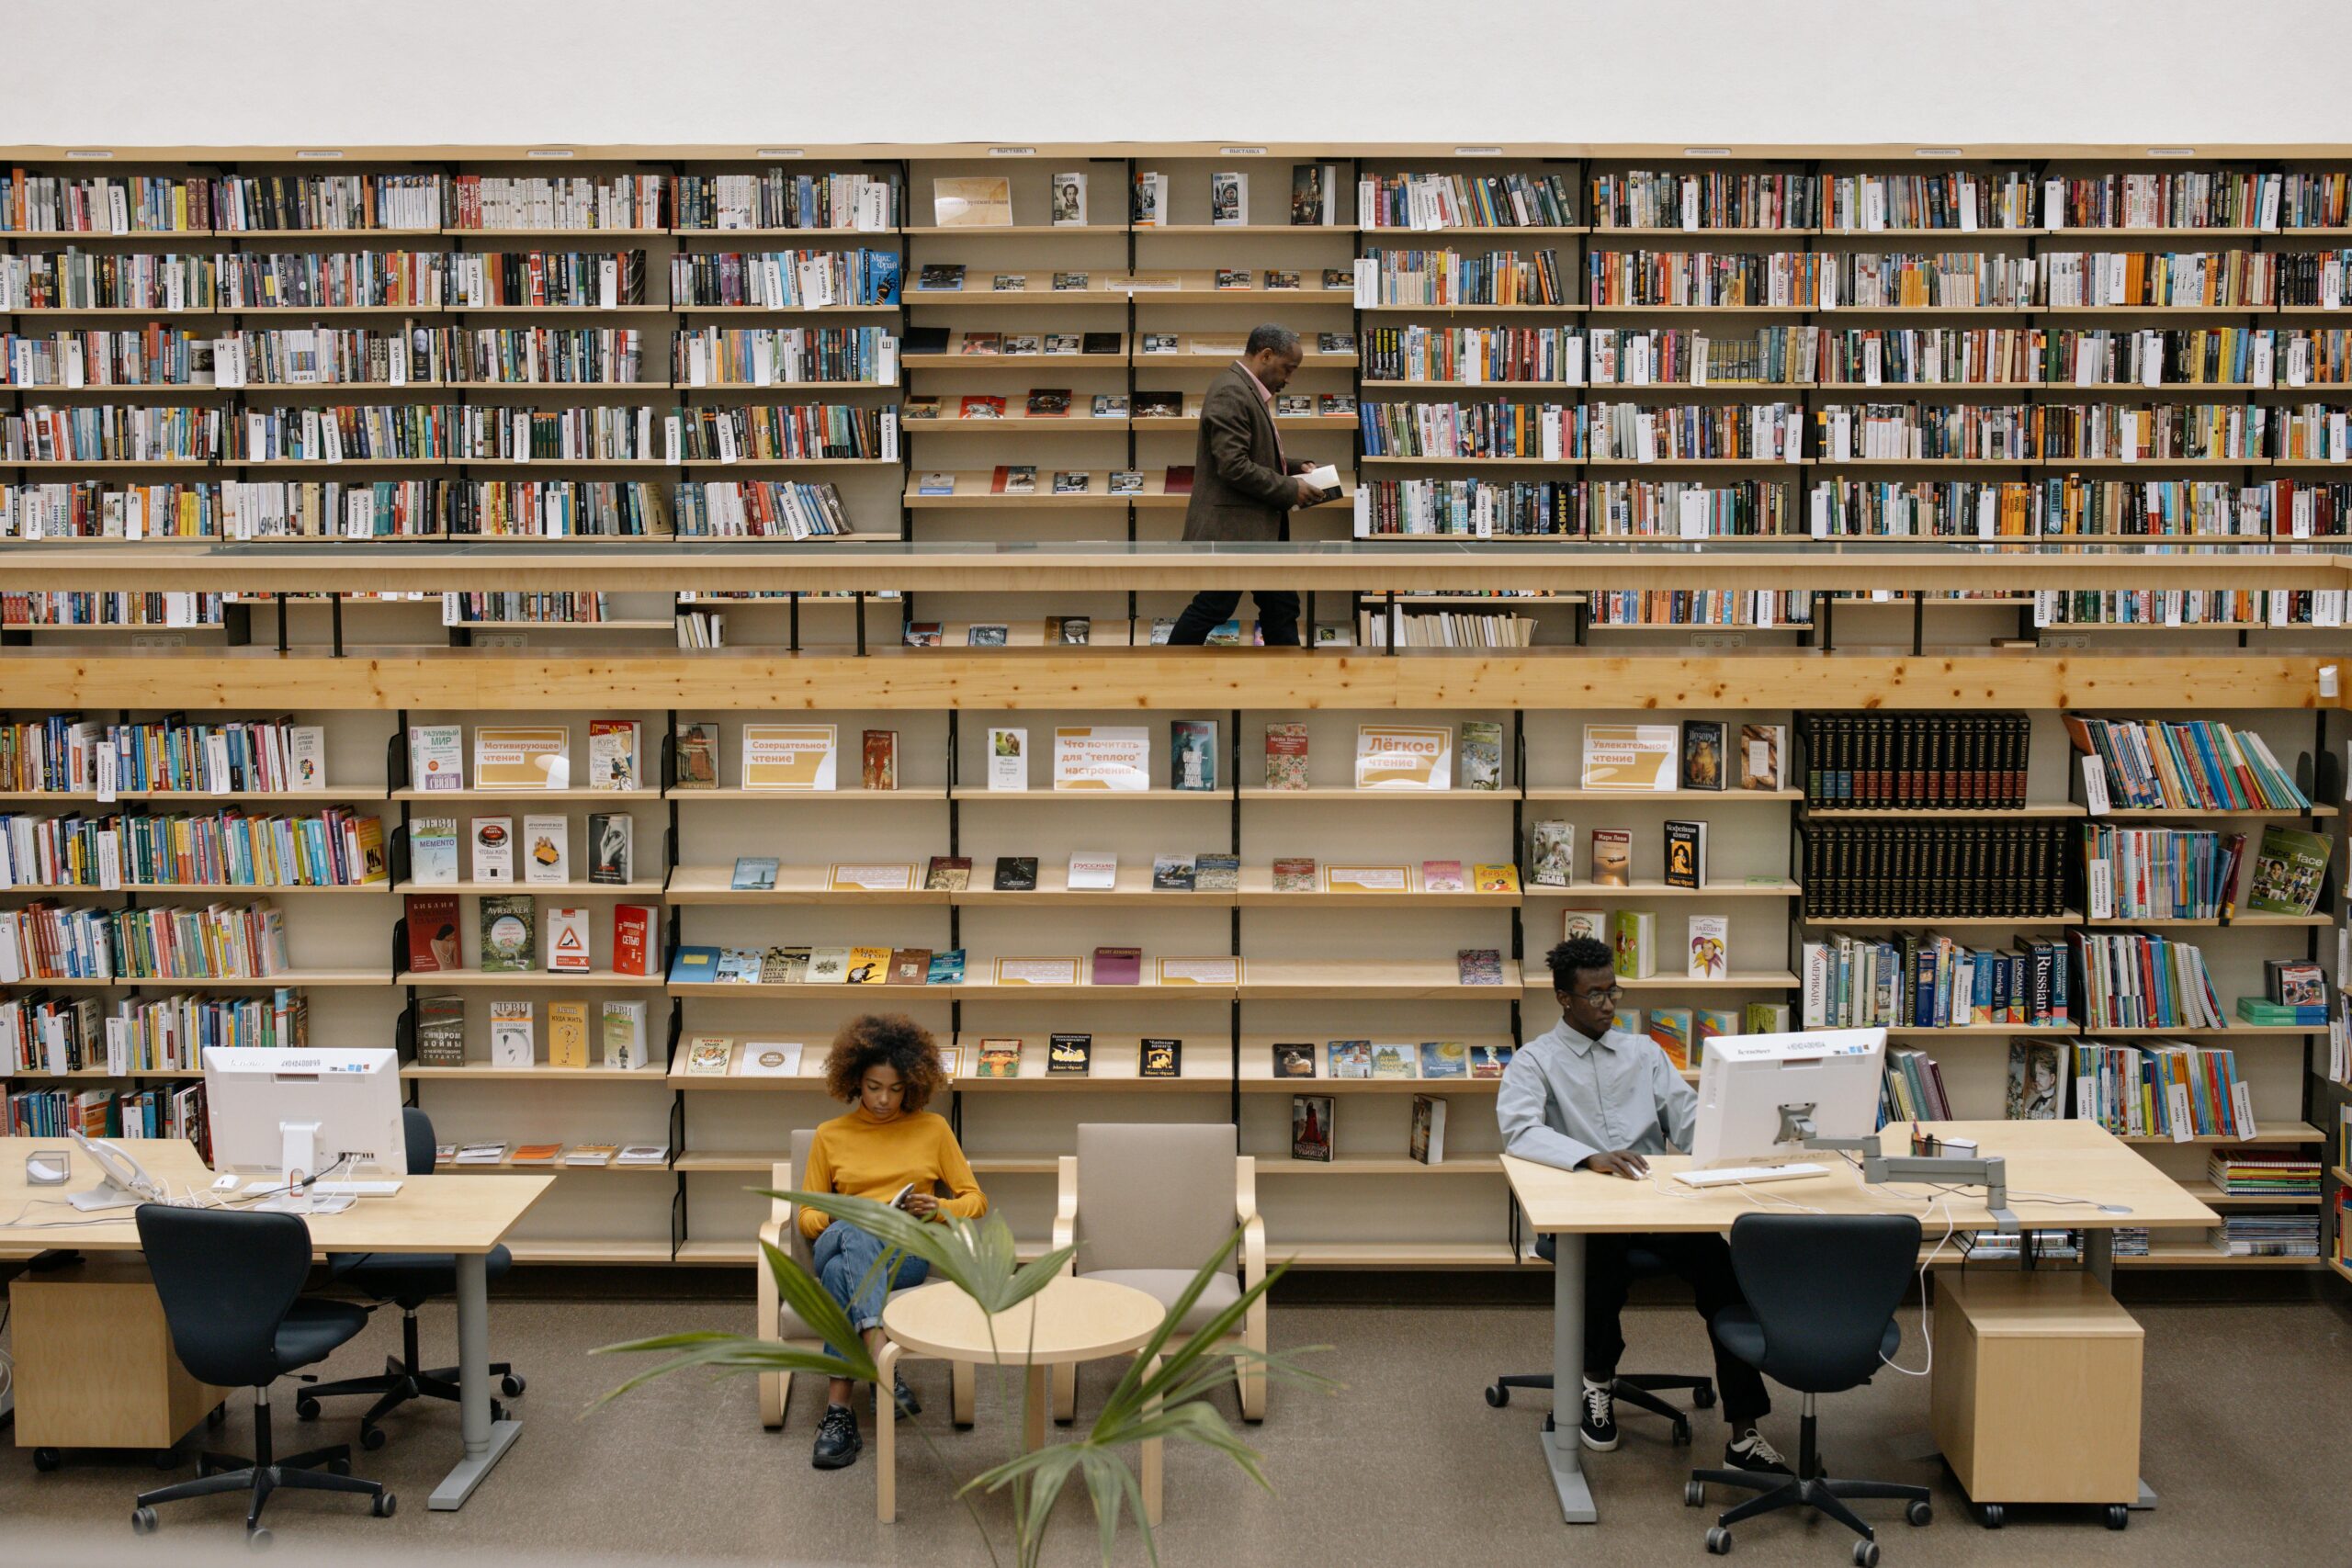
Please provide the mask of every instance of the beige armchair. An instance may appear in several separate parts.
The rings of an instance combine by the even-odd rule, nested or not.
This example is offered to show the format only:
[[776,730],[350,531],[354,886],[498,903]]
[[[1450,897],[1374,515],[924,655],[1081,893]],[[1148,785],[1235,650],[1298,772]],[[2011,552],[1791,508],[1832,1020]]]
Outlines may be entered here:
[[[1265,1231],[1255,1202],[1255,1159],[1235,1154],[1236,1129],[1228,1124],[1085,1124],[1077,1127],[1077,1156],[1060,1157],[1058,1202],[1051,1245],[1077,1247],[1070,1272],[1140,1289],[1171,1307],[1202,1263],[1224,1245],[1237,1224],[1244,1229],[1238,1280],[1229,1273],[1213,1281],[1167,1343],[1171,1353],[1265,1275]],[[1263,1419],[1266,1379],[1255,1361],[1240,1359],[1238,1392],[1243,1417],[1252,1423]],[[1261,1296],[1248,1309],[1239,1332],[1221,1343],[1263,1353],[1268,1344],[1266,1303]],[[1075,1416],[1076,1367],[1055,1369],[1055,1415],[1065,1423]]]
[[[824,1343],[780,1297],[763,1251],[757,1262],[757,1335],[760,1338],[815,1351]],[[797,1226],[796,1203],[773,1199],[770,1219],[759,1229],[760,1239],[781,1249],[813,1274],[812,1246]],[[768,1431],[783,1427],[790,1393],[790,1375],[775,1371],[758,1375],[761,1422]],[[956,1426],[970,1427],[974,1418],[975,1368],[969,1363],[951,1362],[951,1417]],[[794,1170],[807,1168],[815,1134],[812,1129],[800,1129],[792,1134],[792,1159],[774,1164],[770,1186],[780,1192],[794,1190]]]

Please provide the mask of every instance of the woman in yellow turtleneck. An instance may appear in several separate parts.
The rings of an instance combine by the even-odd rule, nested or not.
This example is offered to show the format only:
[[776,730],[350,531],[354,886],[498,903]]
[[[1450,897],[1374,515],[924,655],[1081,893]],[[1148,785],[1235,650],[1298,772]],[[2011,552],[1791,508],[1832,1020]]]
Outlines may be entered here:
[[[902,1015],[864,1015],[851,1021],[835,1039],[827,1060],[827,1089],[852,1111],[818,1126],[801,1189],[841,1193],[887,1202],[911,1184],[899,1206],[918,1218],[981,1217],[988,1204],[945,1118],[923,1109],[946,1080],[944,1065],[932,1036]],[[929,1269],[922,1259],[902,1258],[888,1280],[874,1270],[885,1246],[868,1231],[803,1206],[797,1221],[810,1242],[818,1281],[847,1312],[872,1348],[879,1348],[881,1311],[890,1290],[920,1283]],[[816,1469],[840,1469],[854,1463],[862,1447],[849,1403],[851,1380],[834,1379],[811,1459]],[[894,1402],[910,1413],[919,1407],[901,1379],[894,1389]]]

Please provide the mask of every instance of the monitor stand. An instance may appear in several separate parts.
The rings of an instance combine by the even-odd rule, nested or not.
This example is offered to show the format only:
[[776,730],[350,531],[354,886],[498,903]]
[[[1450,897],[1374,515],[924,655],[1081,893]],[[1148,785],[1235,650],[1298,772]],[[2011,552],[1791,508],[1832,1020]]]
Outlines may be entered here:
[[99,1213],[141,1205],[148,1200],[111,1185],[101,1186],[68,1194],[66,1200],[76,1211],[83,1213]]

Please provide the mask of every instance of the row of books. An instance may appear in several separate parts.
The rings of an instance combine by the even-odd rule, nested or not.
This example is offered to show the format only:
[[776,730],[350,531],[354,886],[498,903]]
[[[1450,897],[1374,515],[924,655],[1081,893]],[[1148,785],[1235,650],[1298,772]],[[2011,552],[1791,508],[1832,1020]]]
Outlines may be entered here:
[[332,808],[310,817],[254,817],[232,808],[212,816],[120,815],[46,818],[0,813],[0,887],[81,886],[111,888],[165,884],[230,886],[356,886],[382,882],[387,876],[380,819]]
[[2277,761],[2260,733],[2213,720],[2174,721],[2104,719],[2067,715],[2064,721],[2075,750],[2085,758],[2086,780],[2096,773],[2095,803],[2140,809],[2250,810],[2309,808],[2311,800]]
[[0,998],[0,1076],[101,1070],[113,1077],[152,1072],[195,1072],[200,1066],[202,1050],[211,1045],[304,1048],[309,1044],[307,998],[301,990],[280,987],[272,992],[214,997],[177,993],[102,1002],[95,997],[53,998],[37,989]]
[[1797,629],[1813,625],[1815,594],[1812,591],[1762,592],[1737,590],[1595,590],[1589,596],[1590,624],[1596,626],[1706,626]]
[[625,386],[647,381],[646,333],[637,328],[526,326],[424,326],[411,321],[393,328],[254,327],[213,336],[154,323],[119,330],[92,329],[0,335],[0,383],[25,389],[324,387],[345,384],[397,387],[436,384]]
[[209,1158],[209,1128],[202,1083],[134,1089],[69,1089],[62,1088],[21,1090],[6,1095],[4,1132],[13,1137],[62,1138],[74,1132],[91,1138],[185,1138],[196,1144],[203,1156]]
[[729,462],[896,457],[898,435],[895,410],[824,404],[747,404],[673,410],[658,419],[651,406],[546,408],[400,403],[256,410],[235,416],[218,409],[132,405],[37,406],[0,418],[0,457],[21,462],[97,461],[338,462],[346,460]]
[[816,310],[837,307],[887,305],[899,301],[902,262],[897,250],[829,248],[731,252],[682,252],[670,258],[670,302],[672,309],[753,308],[775,310]]
[[2071,825],[2057,819],[1993,821],[1807,822],[1799,835],[1804,915],[1815,920],[2018,918],[2049,919],[2065,915],[2065,861]]
[[290,717],[274,720],[194,722],[176,716],[157,721],[105,723],[82,719],[78,715],[55,715],[40,720],[0,722],[0,792],[98,793],[265,793],[322,788],[325,784],[323,726],[295,724]]
[[205,979],[269,977],[291,970],[284,913],[268,905],[101,909],[37,901],[20,909],[0,909],[0,984],[52,979]]
[[1931,932],[1905,932],[1879,937],[1842,933],[1802,944],[1800,958],[1801,1021],[1803,1028],[1883,1027],[1930,1029],[1996,1026],[2065,1027],[2075,1021],[2066,950],[2054,941],[2030,937],[2010,949],[1973,948],[1948,936]]
[[2320,1255],[2320,1217],[2316,1214],[2233,1213],[2223,1216],[2220,1225],[2208,1233],[2209,1243],[2216,1252],[2232,1257],[2276,1257],[2317,1258]]
[[[541,952],[537,898],[526,894],[484,894],[479,900],[476,968],[484,973],[589,974],[594,970],[591,910],[582,907],[551,907],[547,910],[545,952]],[[407,895],[404,900],[405,956],[409,974],[429,974],[462,969],[458,899],[449,895]],[[657,909],[624,903],[613,906],[609,915],[610,969],[620,975],[650,976],[662,973]]]
[[[2118,1135],[2137,1136],[2241,1138],[2254,1135],[2256,1125],[2248,1086],[2238,1075],[2232,1049],[2161,1039],[2143,1045],[2086,1040],[2070,1045],[2075,1118],[2096,1121]],[[2028,1092],[2037,1098],[2061,1092],[2036,1062]],[[2053,1063],[2060,1047],[2054,1044],[2036,1048],[2050,1053]]]
[[[15,168],[0,175],[0,231],[21,232],[266,232],[270,231],[485,229],[716,231],[790,228],[891,229],[904,222],[902,184],[894,175],[798,170],[776,164],[749,174],[639,173],[548,177],[405,172],[292,175],[68,175]],[[1948,230],[2344,227],[2347,175],[2331,170],[2186,169],[2040,176],[2025,168],[1936,170],[1917,173],[1757,171],[1702,168],[1594,170],[1587,186],[1589,220],[1598,229]],[[1577,220],[1571,176],[1557,173],[1396,172],[1358,178],[1356,220],[1365,228],[1561,227]],[[1001,175],[933,180],[934,221],[942,228],[1011,223],[1011,182]],[[1337,164],[1298,164],[1293,166],[1288,220],[1297,226],[1337,222]],[[1248,223],[1248,173],[1235,169],[1208,175],[1212,222]],[[1051,219],[1056,227],[1087,224],[1086,174],[1053,174]],[[1129,202],[1138,227],[1165,222],[1169,175],[1139,170]]]
[[2332,276],[2324,252],[2307,256],[2240,250],[2159,252],[2046,252],[2036,254],[1973,252],[1732,252],[1647,249],[1625,252],[1597,249],[1587,256],[1588,302],[1597,307],[1782,307],[1795,310],[1949,308],[2009,310],[2204,306],[2220,309],[2341,303],[2340,263]]
[[[919,947],[771,945],[765,948],[686,944],[674,950],[668,976],[671,985],[747,986],[848,985],[893,986],[961,986],[967,984],[967,953],[961,948],[940,951]],[[1147,971],[1142,948],[1100,945],[1090,954],[998,957],[991,961],[987,984],[998,987],[1148,986],[1230,987],[1247,984],[1245,960],[1232,953],[1156,958]],[[1498,949],[1462,949],[1455,952],[1456,985],[1501,987],[1504,963]]]
[[12,310],[148,309],[175,311],[379,309],[410,307],[429,310],[529,307],[612,310],[645,304],[646,252],[497,252],[311,250],[279,252],[86,253],[71,250],[0,256],[0,299]]
[[1844,808],[2020,808],[2028,802],[2030,721],[2024,713],[1849,713],[1810,711],[1797,715],[1797,733],[1804,750],[1803,782],[1807,806]]
[[2315,407],[2301,414],[2252,404],[1935,404],[1877,402],[1813,409],[1814,457],[1821,460],[1963,460],[1979,461],[2300,459],[2324,455],[2311,450],[2329,438],[2328,412]]
[[[485,1004],[489,1068],[589,1068],[592,1035],[596,1048],[594,1066],[606,1070],[640,1070],[649,1067],[648,1004],[640,1000],[551,1000],[545,1004],[548,1038],[543,1065],[538,1049],[537,1025],[538,1004],[527,999],[495,999]],[[413,1055],[418,1066],[458,1068],[468,1066],[469,999],[455,993],[420,996],[407,1021],[413,1029]]]
[[2091,1029],[2221,1029],[2226,1027],[2218,991],[2209,975],[2200,948],[2150,933],[2073,932],[2068,937],[2076,973],[2083,979],[2084,1019]]
[[2072,626],[2133,626],[2154,628],[2219,628],[2260,629],[2291,627],[2336,628],[2346,624],[2343,591],[2250,592],[2109,590],[2072,592],[2037,591],[2032,621],[2037,629]]
[[29,593],[0,592],[0,626],[10,629],[72,626],[219,626],[225,624],[223,596],[218,593],[44,592]]
[[[1181,392],[1172,390],[1095,391],[1084,403],[1074,403],[1070,388],[1031,388],[1023,399],[1012,400],[998,394],[962,394],[950,404],[938,396],[910,396],[899,410],[905,422],[965,422],[1017,419],[1197,419],[1201,411],[1197,400],[1189,405]],[[1331,418],[1358,412],[1354,394],[1331,392],[1312,395],[1283,393],[1273,400],[1277,418]],[[934,481],[934,476],[925,475],[926,487]],[[951,493],[926,489],[922,493]]]

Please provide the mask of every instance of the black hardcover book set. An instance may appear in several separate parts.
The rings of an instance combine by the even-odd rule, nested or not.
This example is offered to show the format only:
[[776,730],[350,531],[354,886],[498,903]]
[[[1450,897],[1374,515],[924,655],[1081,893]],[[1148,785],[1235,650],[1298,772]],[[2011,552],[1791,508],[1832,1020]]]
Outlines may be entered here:
[[2031,726],[2025,714],[1875,714],[1809,713],[1798,715],[1798,732],[1805,749],[1804,786],[1808,805],[1842,808],[2018,808],[2026,805]]
[[1883,823],[1807,823],[1803,830],[1804,914],[1814,919],[1898,919],[1979,918],[2052,919],[2064,914],[2066,849],[2075,825],[2057,818],[2022,821],[1953,820]]

